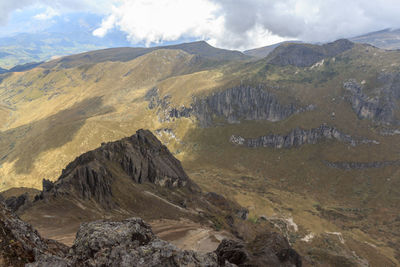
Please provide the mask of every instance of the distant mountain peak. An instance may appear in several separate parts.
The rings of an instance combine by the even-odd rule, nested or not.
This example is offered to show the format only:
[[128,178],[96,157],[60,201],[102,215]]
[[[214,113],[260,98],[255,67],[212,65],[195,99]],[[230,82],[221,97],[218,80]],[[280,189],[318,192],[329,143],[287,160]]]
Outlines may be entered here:
[[339,39],[339,40],[329,43],[321,45],[306,44],[298,43],[286,43],[279,46],[271,52],[267,58],[267,61],[271,64],[281,66],[291,65],[299,67],[309,67],[327,57],[332,57],[351,49],[355,44],[346,39]]

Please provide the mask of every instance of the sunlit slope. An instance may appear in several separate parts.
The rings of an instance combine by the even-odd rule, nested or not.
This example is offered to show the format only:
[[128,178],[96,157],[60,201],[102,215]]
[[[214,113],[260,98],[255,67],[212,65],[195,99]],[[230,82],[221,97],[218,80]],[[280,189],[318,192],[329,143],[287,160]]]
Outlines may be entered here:
[[[380,77],[382,73],[400,73],[400,52],[384,51],[368,46],[356,45],[352,48],[334,57],[327,57],[309,67],[279,66],[268,63],[268,58],[257,61],[215,61],[179,50],[156,50],[128,61],[108,61],[80,64],[66,68],[62,64],[9,75],[0,84],[0,115],[5,114],[0,121],[0,167],[1,189],[17,186],[41,188],[41,180],[45,178],[55,180],[65,165],[82,153],[99,146],[101,142],[116,140],[131,134],[141,127],[153,130],[183,164],[190,177],[206,190],[219,192],[235,199],[250,210],[250,219],[256,221],[260,217],[293,219],[299,229],[289,227],[288,237],[303,253],[331,260],[331,264],[346,260],[360,263],[351,251],[372,264],[376,261],[388,266],[398,263],[398,211],[400,172],[398,165],[355,169],[330,168],[325,162],[394,162],[399,160],[400,135],[383,135],[384,131],[398,129],[397,125],[381,124],[371,119],[358,117],[349,100],[349,91],[344,88],[343,83],[352,78],[363,86],[363,92],[368,98],[380,97],[385,84]],[[318,143],[279,149],[267,147],[250,148],[233,144],[230,140],[232,134],[251,139],[272,134],[284,135],[298,127],[305,129],[317,128],[326,123],[349,135],[375,141],[354,146],[337,140],[323,140]],[[295,105],[297,111],[278,121],[244,119],[228,122],[226,114],[238,108],[240,101],[230,106],[232,94],[222,95],[229,88],[255,87],[264,84],[264,91],[273,94],[281,106]],[[214,116],[212,124],[204,128],[199,125],[200,116],[193,111],[189,115],[181,111],[195,106],[197,99],[208,99],[218,112],[220,107],[224,111]],[[154,88],[158,89],[154,105],[151,109],[148,92]],[[316,239],[301,241],[304,237],[312,233]],[[180,116],[171,116],[170,110],[176,108]],[[328,246],[338,246],[334,256]],[[341,242],[338,235],[328,233],[340,233],[346,242]],[[399,119],[398,107],[393,117]],[[319,249],[306,251],[309,246]],[[255,108],[260,101],[253,101]],[[327,238],[332,244],[324,243]]]
[[[99,145],[103,141],[118,139],[141,127],[152,128],[158,122],[148,109],[144,96],[146,92],[158,83],[172,76],[190,72],[197,68],[193,60],[194,56],[179,50],[158,50],[128,62],[106,62],[89,66],[65,69],[57,68],[50,70],[39,68],[23,73],[14,73],[1,84],[1,101],[5,107],[0,110],[4,115],[1,122],[3,127],[1,142],[1,177],[9,177],[2,180],[2,188],[18,185],[39,187],[44,176],[54,180],[63,167],[76,156]],[[188,75],[194,75],[200,80],[206,81],[204,87],[215,87],[221,75],[218,70],[210,71],[201,71],[194,74],[181,75],[183,80]]]

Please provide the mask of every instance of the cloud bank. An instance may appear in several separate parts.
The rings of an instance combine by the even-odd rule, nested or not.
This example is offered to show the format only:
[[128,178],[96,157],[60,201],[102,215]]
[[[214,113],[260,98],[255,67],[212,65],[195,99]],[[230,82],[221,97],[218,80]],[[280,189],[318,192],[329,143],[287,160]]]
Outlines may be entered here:
[[234,49],[245,49],[262,46],[290,39],[297,39],[308,42],[323,42],[350,37],[386,28],[400,28],[400,7],[399,0],[376,0],[372,1],[360,0],[20,0],[16,1],[8,0],[0,0],[0,25],[6,24],[8,16],[16,10],[36,5],[44,7],[46,12],[38,15],[34,18],[45,20],[55,16],[61,16],[66,12],[82,11],[102,14],[104,18],[101,25],[92,33],[97,36],[105,36],[115,28],[126,33],[129,40],[132,44],[144,44],[148,46],[167,42],[185,40],[207,40],[210,44],[220,47]]
[[400,27],[400,5],[398,0],[377,0],[371,1],[357,0],[218,0],[121,0],[115,4],[110,14],[103,21],[102,25],[93,33],[98,36],[104,36],[111,29],[115,27],[120,29],[128,34],[128,38],[134,43],[143,42],[148,45],[189,37],[197,39],[205,39],[217,46],[229,48],[243,49],[265,45],[288,39],[298,39],[309,42],[323,42],[364,33],[390,27],[395,28]]

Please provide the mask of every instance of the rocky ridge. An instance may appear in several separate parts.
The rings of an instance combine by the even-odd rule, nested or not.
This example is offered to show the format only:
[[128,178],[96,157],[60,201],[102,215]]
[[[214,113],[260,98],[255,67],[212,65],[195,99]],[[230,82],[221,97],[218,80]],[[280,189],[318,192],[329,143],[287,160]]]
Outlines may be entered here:
[[334,162],[324,161],[325,165],[329,167],[346,170],[351,170],[355,169],[357,170],[373,168],[380,168],[388,166],[400,166],[400,161],[385,161],[365,162]]
[[294,129],[286,135],[274,134],[269,135],[265,136],[261,136],[256,138],[246,138],[235,135],[231,135],[230,142],[237,145],[241,145],[249,147],[262,147],[285,148],[297,147],[302,145],[309,144],[316,144],[321,141],[325,139],[331,140],[334,139],[341,142],[347,143],[353,146],[360,144],[378,144],[377,141],[360,138],[354,138],[351,136],[343,133],[336,128],[325,124],[324,124],[319,127],[307,130],[299,128]]
[[274,65],[283,66],[292,65],[298,67],[309,67],[322,60],[329,57],[333,57],[339,54],[351,49],[354,45],[353,43],[345,39],[341,39],[334,42],[322,45],[315,45],[296,43],[287,43],[280,46],[276,48],[269,54],[267,58],[267,62]]
[[157,109],[157,113],[159,117],[160,121],[169,121],[178,118],[184,117],[188,118],[194,116],[202,127],[210,127],[213,123],[215,117],[222,117],[229,123],[238,123],[242,120],[256,120],[279,121],[285,119],[294,114],[308,110],[314,109],[313,105],[303,108],[293,103],[285,105],[280,103],[278,99],[274,94],[267,91],[265,86],[260,85],[255,87],[251,86],[239,86],[227,89],[223,91],[217,92],[204,98],[193,98],[193,104],[189,107],[182,106],[181,108],[171,107],[168,94],[161,99],[157,88],[154,88],[147,92],[146,98],[149,102],[148,108],[153,109]]
[[[159,186],[168,188],[181,187],[188,185],[190,182],[180,163],[158,139],[149,130],[138,130],[135,135],[120,140],[115,142],[103,143],[100,147],[79,156],[64,169],[60,177],[54,184],[47,180],[43,180],[43,190],[37,200],[52,196],[65,195],[75,195],[80,199],[86,200],[93,199],[104,207],[109,208],[114,206],[113,200],[112,185],[115,179],[121,175],[127,176],[136,183],[151,183]],[[118,166],[122,173],[115,173],[115,166]]]

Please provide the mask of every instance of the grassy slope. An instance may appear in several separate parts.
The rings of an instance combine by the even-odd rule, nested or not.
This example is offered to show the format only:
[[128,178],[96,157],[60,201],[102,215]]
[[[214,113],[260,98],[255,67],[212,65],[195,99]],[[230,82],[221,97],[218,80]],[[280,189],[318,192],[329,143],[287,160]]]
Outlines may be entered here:
[[[265,61],[218,64],[214,62],[206,63],[207,67],[198,69],[194,56],[179,50],[158,50],[126,62],[104,62],[65,69],[60,67],[50,69],[38,68],[22,73],[14,73],[0,84],[0,112],[9,115],[0,120],[0,173],[2,189],[17,186],[40,187],[42,178],[56,179],[65,165],[81,153],[96,147],[102,142],[114,140],[130,135],[139,128],[157,129],[166,127],[174,130],[178,141],[167,136],[160,137],[183,163],[190,176],[206,190],[219,192],[232,197],[251,210],[250,216],[254,219],[261,215],[292,217],[300,227],[299,233],[292,233],[294,242],[303,253],[307,253],[300,238],[311,231],[322,236],[313,241],[318,248],[325,232],[342,232],[348,249],[369,260],[395,261],[396,234],[393,229],[398,211],[400,172],[396,167],[355,171],[345,171],[328,168],[322,163],[323,159],[333,161],[368,161],[397,160],[400,147],[400,136],[384,137],[378,135],[379,129],[367,120],[359,120],[343,97],[342,82],[350,78],[366,81],[366,89],[374,88],[377,71],[399,71],[400,54],[358,45],[351,51],[334,59],[327,60],[323,66],[316,68],[275,67],[266,65]],[[154,110],[149,110],[144,97],[147,90],[157,85],[162,96],[171,95],[171,103],[176,106],[189,105],[193,95],[204,96],[214,91],[241,83],[267,83],[283,102],[297,101],[303,105],[316,104],[317,110],[295,115],[284,121],[273,123],[262,121],[230,125],[226,124],[201,130],[191,119],[181,119],[160,124]],[[228,138],[233,134],[254,137],[271,133],[284,133],[295,127],[311,128],[320,126],[324,121],[350,134],[377,140],[382,144],[351,147],[333,141],[291,149],[248,149],[231,145]],[[316,257],[324,252],[318,251],[311,254]],[[362,219],[354,221],[358,214]],[[330,116],[335,111],[335,120]],[[372,250],[367,244],[375,245]]]

